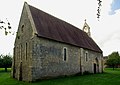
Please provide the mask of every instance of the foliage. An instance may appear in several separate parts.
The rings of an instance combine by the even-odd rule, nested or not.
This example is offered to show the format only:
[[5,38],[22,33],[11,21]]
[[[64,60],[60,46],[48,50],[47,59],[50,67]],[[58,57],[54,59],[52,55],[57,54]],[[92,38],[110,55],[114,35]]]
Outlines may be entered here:
[[5,33],[5,35],[11,34],[12,33],[11,30],[12,28],[10,23],[7,19],[6,17],[6,21],[0,20],[0,29],[4,29]]
[[9,55],[1,55],[0,58],[0,67],[5,68],[5,70],[6,72],[8,67],[9,69],[12,65],[12,57]]
[[120,66],[120,57],[118,52],[114,52],[108,56],[109,58],[106,63],[108,66],[112,66],[113,67],[113,71],[115,66],[116,68],[119,64]]
[[107,68],[103,74],[96,74],[90,75],[76,76],[61,78],[56,79],[44,80],[39,81],[31,83],[20,81],[17,80],[10,77],[10,72],[0,72],[0,85],[120,85],[120,69],[118,68],[113,71],[111,68]]
[[2,62],[2,54],[0,57],[0,66],[1,68],[3,63]]
[[84,70],[83,75],[87,75],[92,74],[88,71],[85,71]]
[[100,17],[101,6],[103,5],[101,5],[102,1],[100,0],[96,0],[98,1],[98,5],[97,14],[98,21]]
[[[0,73],[3,72],[5,72],[5,69],[4,68],[0,68]],[[8,71],[6,72],[11,72],[11,68],[7,68]]]

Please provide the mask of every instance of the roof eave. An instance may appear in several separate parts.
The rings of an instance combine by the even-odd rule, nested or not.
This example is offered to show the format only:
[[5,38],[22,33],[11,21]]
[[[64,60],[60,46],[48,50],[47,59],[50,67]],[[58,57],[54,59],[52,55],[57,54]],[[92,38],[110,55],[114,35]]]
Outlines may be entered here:
[[39,38],[43,38],[48,39],[59,42],[71,45],[77,47],[82,48],[96,52],[101,53],[102,55],[103,51],[99,48],[99,51],[90,49],[80,46],[76,45],[77,44],[73,44],[66,42],[62,42],[64,41],[57,40],[50,38],[38,35],[39,34],[34,34]]
[[25,8],[26,6],[27,14],[29,19],[33,30],[32,35],[35,36],[33,35],[38,34],[36,28],[32,15],[28,4],[27,3],[26,1],[24,4]]

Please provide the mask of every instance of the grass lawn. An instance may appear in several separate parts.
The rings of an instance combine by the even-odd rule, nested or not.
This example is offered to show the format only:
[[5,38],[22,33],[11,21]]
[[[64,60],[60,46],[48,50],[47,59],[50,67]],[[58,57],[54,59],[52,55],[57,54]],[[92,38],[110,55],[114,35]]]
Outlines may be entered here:
[[0,85],[120,85],[120,69],[115,69],[113,72],[113,70],[109,68],[105,69],[105,70],[103,74],[93,74],[89,75],[77,76],[68,77],[55,79],[47,80],[38,81],[33,83],[24,82],[16,80],[17,79],[10,78],[10,68],[8,72],[4,72],[4,71],[5,70],[0,68]]

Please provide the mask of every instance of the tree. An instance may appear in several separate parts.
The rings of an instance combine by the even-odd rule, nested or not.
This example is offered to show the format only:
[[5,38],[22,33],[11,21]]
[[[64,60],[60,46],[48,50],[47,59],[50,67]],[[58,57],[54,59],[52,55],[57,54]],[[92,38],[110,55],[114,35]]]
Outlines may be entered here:
[[106,63],[108,66],[112,66],[113,67],[113,71],[116,66],[117,68],[120,63],[120,57],[118,52],[114,52],[108,56],[109,58]]
[[3,65],[2,59],[2,55],[0,55],[0,67],[4,66]]
[[12,65],[12,57],[10,55],[6,55],[2,57],[2,67],[5,68],[6,73],[7,72],[7,68],[10,68]]
[[98,5],[97,14],[98,21],[100,17],[101,6],[103,5],[101,5],[102,1],[100,0],[96,0],[98,1]]
[[5,33],[5,35],[11,34],[12,32],[11,33],[11,28],[12,28],[10,23],[7,19],[6,17],[6,21],[0,20],[0,29],[4,29]]

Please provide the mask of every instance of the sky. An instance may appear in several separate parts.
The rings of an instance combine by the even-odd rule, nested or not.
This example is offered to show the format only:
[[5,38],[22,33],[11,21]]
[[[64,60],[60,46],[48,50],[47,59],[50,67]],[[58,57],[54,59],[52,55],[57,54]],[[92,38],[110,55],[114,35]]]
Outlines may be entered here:
[[[91,33],[91,35],[94,40],[100,47],[103,51],[103,55],[106,56],[110,54],[115,51],[116,51],[120,52],[120,11],[120,0],[102,0],[102,3],[100,20],[98,21],[97,17],[96,13],[97,15],[98,1],[96,0],[1,0],[0,3],[0,20],[2,20],[6,21],[6,17],[11,24],[12,28],[12,32],[16,33],[16,32],[18,28],[20,18],[24,2],[26,1],[27,3],[44,11],[67,22],[81,29],[83,28],[84,23],[85,18],[88,21],[86,21],[90,27]],[[10,52],[11,56],[13,54],[13,50],[15,38],[15,35],[11,35],[5,36],[4,34],[4,30],[0,30],[0,54],[9,54]]]

